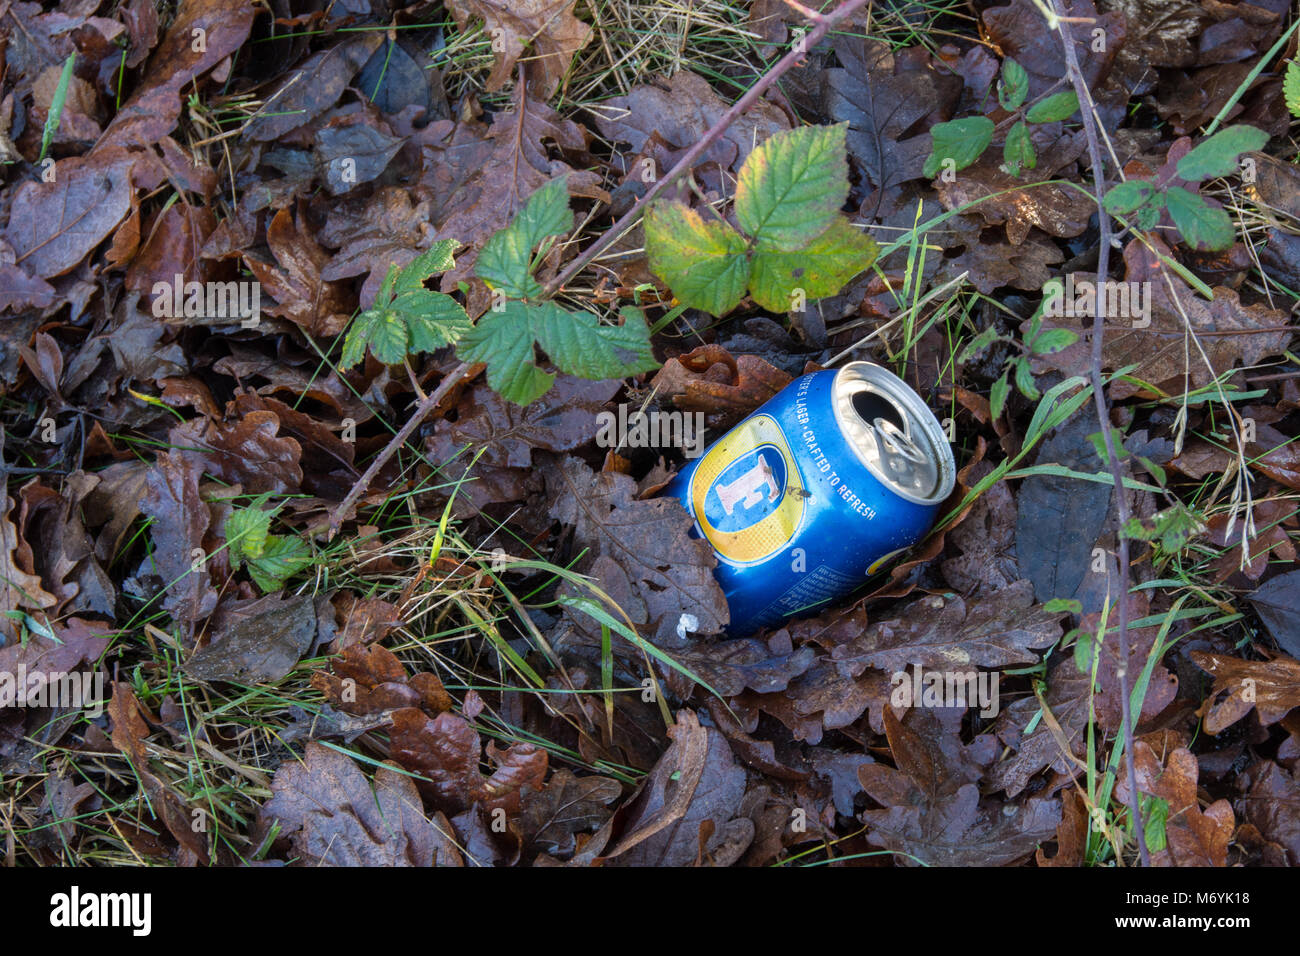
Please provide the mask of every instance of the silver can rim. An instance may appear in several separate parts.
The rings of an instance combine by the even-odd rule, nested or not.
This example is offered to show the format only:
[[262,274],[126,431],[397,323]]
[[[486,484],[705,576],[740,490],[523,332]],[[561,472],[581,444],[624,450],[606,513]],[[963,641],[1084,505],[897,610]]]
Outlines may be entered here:
[[[936,415],[914,390],[900,378],[882,366],[866,361],[849,362],[837,370],[832,389],[832,404],[837,423],[846,440],[864,466],[892,492],[905,500],[918,504],[930,505],[942,502],[951,494],[956,482],[956,464],[952,449],[943,428]],[[928,494],[920,495],[900,486],[885,473],[877,461],[872,461],[859,433],[863,430],[862,420],[855,415],[849,420],[839,398],[864,390],[859,388],[847,391],[853,386],[864,382],[880,390],[904,415],[910,438],[920,437],[923,452],[934,462],[938,474],[933,488]]]

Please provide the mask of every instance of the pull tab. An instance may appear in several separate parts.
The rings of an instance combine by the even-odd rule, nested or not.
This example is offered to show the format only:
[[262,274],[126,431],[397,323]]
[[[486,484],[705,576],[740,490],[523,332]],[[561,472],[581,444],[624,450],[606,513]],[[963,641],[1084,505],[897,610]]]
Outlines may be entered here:
[[881,465],[895,482],[922,494],[929,492],[933,487],[934,475],[927,456],[912,440],[908,435],[887,419],[879,417],[872,423],[876,432]]

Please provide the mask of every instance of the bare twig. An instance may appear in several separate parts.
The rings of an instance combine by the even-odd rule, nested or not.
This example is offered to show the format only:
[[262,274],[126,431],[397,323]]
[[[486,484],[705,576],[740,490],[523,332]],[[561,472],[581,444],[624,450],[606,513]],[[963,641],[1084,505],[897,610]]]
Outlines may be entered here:
[[[1105,395],[1101,368],[1103,339],[1104,311],[1100,304],[1102,297],[1098,296],[1093,322],[1090,375],[1094,394],[1094,402],[1106,448],[1108,465],[1113,477],[1119,526],[1118,543],[1119,615],[1117,676],[1119,683],[1125,765],[1129,781],[1129,806],[1141,866],[1150,865],[1140,804],[1134,754],[1134,716],[1131,712],[1128,675],[1129,643],[1127,630],[1129,621],[1129,543],[1123,532],[1130,517]],[[1049,0],[1059,20],[1057,28],[1062,40],[1068,71],[1079,101],[1096,191],[1100,234],[1097,279],[1099,289],[1107,281],[1111,246],[1111,223],[1103,204],[1105,189],[1105,173],[1096,122],[1095,105],[1082,73],[1068,22],[1063,17],[1059,0]]]
[[442,379],[437,388],[420,402],[402,427],[372,461],[366,471],[357,481],[330,517],[328,537],[332,539],[347,519],[357,502],[365,493],[379,472],[387,462],[405,442],[418,426],[441,401],[455,385],[459,383],[473,367],[470,363],[462,362]]
[[701,139],[685,153],[669,172],[655,182],[639,200],[608,230],[574,259],[566,268],[545,286],[544,296],[551,297],[637,222],[649,204],[654,200],[676,179],[693,168],[695,163],[721,136],[735,120],[749,110],[775,82],[791,68],[803,60],[807,52],[818,44],[835,24],[866,4],[869,0],[847,0],[832,12],[817,15],[812,29],[784,56],[779,60],[709,128]]

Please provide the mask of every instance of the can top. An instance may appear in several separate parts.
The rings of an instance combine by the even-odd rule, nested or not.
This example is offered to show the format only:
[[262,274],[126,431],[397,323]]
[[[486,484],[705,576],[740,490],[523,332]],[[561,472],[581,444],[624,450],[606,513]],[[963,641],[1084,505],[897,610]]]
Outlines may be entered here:
[[907,500],[922,504],[938,503],[948,497],[955,483],[955,460],[942,428],[932,411],[906,383],[883,367],[867,362],[851,362],[836,373],[832,391],[832,400],[836,422],[845,438],[867,469],[890,490]]

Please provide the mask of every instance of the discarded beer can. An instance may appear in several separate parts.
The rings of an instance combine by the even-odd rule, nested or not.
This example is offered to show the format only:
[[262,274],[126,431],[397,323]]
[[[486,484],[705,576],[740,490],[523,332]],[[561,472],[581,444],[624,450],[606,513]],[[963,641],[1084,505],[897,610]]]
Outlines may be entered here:
[[715,574],[727,598],[731,614],[730,635],[741,636],[843,596],[925,535],[955,483],[955,460],[940,423],[919,396],[899,378],[875,363],[853,362],[841,368],[802,375],[713,444],[674,479],[666,492],[679,498],[695,519],[693,533],[708,540],[719,558]]

